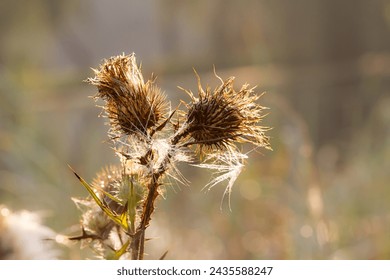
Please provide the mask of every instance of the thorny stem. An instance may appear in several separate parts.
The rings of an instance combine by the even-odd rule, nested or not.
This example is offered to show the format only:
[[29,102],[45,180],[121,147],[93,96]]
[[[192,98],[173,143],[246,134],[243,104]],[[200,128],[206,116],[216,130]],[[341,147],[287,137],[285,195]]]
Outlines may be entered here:
[[144,204],[143,211],[140,223],[136,230],[133,241],[132,246],[132,259],[143,260],[144,250],[145,230],[149,223],[150,219],[151,221],[151,216],[154,210],[154,202],[158,195],[158,178],[155,176],[162,176],[157,174],[152,177],[152,181],[150,184],[148,194],[146,200]]
[[[148,226],[151,219],[151,216],[155,209],[154,202],[158,195],[158,189],[159,185],[158,181],[160,177],[164,174],[168,167],[168,164],[171,158],[173,153],[171,152],[179,141],[189,133],[185,130],[180,130],[183,132],[177,134],[172,138],[171,143],[171,150],[167,154],[165,158],[160,165],[156,172],[153,173],[151,177],[151,181],[148,187],[148,194],[143,206],[143,211],[140,223],[137,228],[133,238],[133,241],[131,246],[132,250],[132,260],[142,260],[144,255],[145,231]],[[148,158],[147,156],[150,152],[149,150],[143,158]]]

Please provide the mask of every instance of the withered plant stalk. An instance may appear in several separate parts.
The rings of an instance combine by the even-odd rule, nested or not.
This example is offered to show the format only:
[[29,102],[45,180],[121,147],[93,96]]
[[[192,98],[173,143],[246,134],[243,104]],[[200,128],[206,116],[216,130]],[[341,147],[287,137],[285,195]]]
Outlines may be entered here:
[[222,84],[213,90],[209,86],[203,89],[197,72],[198,86],[197,98],[190,90],[184,90],[192,100],[188,103],[183,102],[187,110],[171,109],[164,94],[156,85],[153,77],[145,82],[140,69],[136,62],[135,54],[117,56],[103,61],[99,69],[94,69],[95,77],[86,80],[97,87],[98,91],[94,98],[103,101],[102,109],[108,120],[109,129],[108,134],[114,149],[120,160],[120,165],[109,167],[99,173],[93,183],[89,184],[74,171],[77,177],[90,194],[90,198],[73,200],[83,212],[81,220],[82,234],[69,239],[90,243],[98,256],[107,259],[130,259],[140,260],[144,258],[145,248],[145,232],[150,223],[155,207],[156,200],[162,191],[165,176],[184,184],[189,184],[176,167],[177,162],[186,162],[199,167],[214,170],[216,177],[205,186],[210,189],[220,182],[228,180],[225,195],[230,195],[233,184],[243,168],[247,155],[240,150],[239,143],[250,143],[256,147],[271,148],[265,132],[268,128],[258,125],[263,117],[262,113],[265,108],[256,103],[260,95],[253,94],[253,89],[245,83],[238,92],[233,89],[233,77],[223,80],[216,75]]

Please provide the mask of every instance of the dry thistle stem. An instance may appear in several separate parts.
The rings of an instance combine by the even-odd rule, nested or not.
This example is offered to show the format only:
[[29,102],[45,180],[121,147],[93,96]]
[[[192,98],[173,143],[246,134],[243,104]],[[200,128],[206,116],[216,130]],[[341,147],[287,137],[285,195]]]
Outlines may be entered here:
[[135,54],[116,56],[104,61],[98,70],[94,70],[96,77],[87,79],[90,84],[97,86],[98,92],[95,96],[96,100],[100,99],[104,102],[103,109],[110,125],[108,134],[120,159],[120,166],[107,168],[97,176],[94,182],[90,185],[75,172],[74,173],[90,194],[90,199],[73,199],[83,212],[81,223],[82,231],[81,235],[70,238],[74,240],[89,241],[94,250],[103,258],[118,259],[122,258],[143,259],[145,244],[145,230],[149,226],[155,207],[156,198],[161,194],[161,187],[164,183],[164,177],[169,176],[184,184],[188,183],[176,166],[176,162],[198,163],[194,166],[214,170],[216,177],[204,187],[209,189],[225,180],[229,181],[224,194],[229,196],[234,183],[243,168],[247,154],[243,154],[237,145],[241,143],[249,143],[255,146],[270,149],[269,140],[265,133],[268,128],[258,125],[263,118],[262,112],[265,108],[256,103],[259,97],[246,83],[238,92],[233,87],[234,76],[224,80],[215,75],[221,81],[221,85],[212,90],[207,86],[204,91],[197,73],[198,85],[198,94],[197,98],[191,91],[184,90],[191,98],[191,102],[186,103],[187,112],[169,112],[165,96],[155,84],[153,78],[145,83],[140,68],[136,63]]

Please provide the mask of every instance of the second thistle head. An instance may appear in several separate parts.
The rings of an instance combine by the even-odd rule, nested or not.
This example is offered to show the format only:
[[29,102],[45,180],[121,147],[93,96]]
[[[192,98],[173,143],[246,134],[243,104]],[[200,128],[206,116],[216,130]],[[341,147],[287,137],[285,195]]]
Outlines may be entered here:
[[196,73],[198,80],[198,97],[196,97],[189,91],[185,91],[190,95],[192,102],[187,104],[188,112],[186,118],[187,125],[186,134],[190,135],[194,142],[207,150],[232,148],[236,142],[244,143],[247,142],[261,147],[270,148],[268,137],[263,133],[268,129],[257,124],[264,118],[262,112],[265,108],[256,103],[257,99],[261,96],[253,93],[253,88],[249,88],[248,84],[243,85],[238,92],[233,88],[234,77],[230,77],[224,81],[216,75],[222,84],[212,91],[208,86],[205,91],[202,87],[199,76]]

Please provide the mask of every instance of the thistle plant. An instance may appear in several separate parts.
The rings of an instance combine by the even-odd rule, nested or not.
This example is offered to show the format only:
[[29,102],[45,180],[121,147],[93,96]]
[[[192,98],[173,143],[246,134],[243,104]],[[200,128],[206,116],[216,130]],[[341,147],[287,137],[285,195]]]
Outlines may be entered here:
[[197,94],[185,89],[180,88],[189,95],[191,101],[180,104],[186,109],[172,109],[161,89],[157,87],[153,76],[145,82],[139,65],[137,65],[135,55],[121,55],[104,60],[98,69],[93,69],[95,76],[85,80],[98,88],[94,100],[103,102],[102,113],[108,120],[108,135],[111,144],[120,162],[117,166],[109,166],[99,173],[93,183],[89,184],[74,171],[75,175],[90,194],[88,199],[73,199],[83,213],[81,220],[81,235],[69,238],[91,243],[98,256],[107,259],[143,259],[145,251],[145,232],[150,224],[157,198],[161,195],[165,179],[172,178],[183,184],[189,184],[177,167],[177,163],[182,162],[215,171],[215,178],[205,186],[210,189],[222,181],[228,181],[224,195],[230,196],[232,186],[243,168],[248,153],[243,153],[241,144],[250,143],[255,149],[260,148],[270,149],[269,139],[265,134],[268,128],[260,125],[265,107],[260,106],[257,101],[261,95],[254,94],[254,89],[245,84],[237,91],[233,87],[234,77],[223,80],[215,74],[221,83],[213,90],[208,86],[204,89],[196,72],[198,85]]

